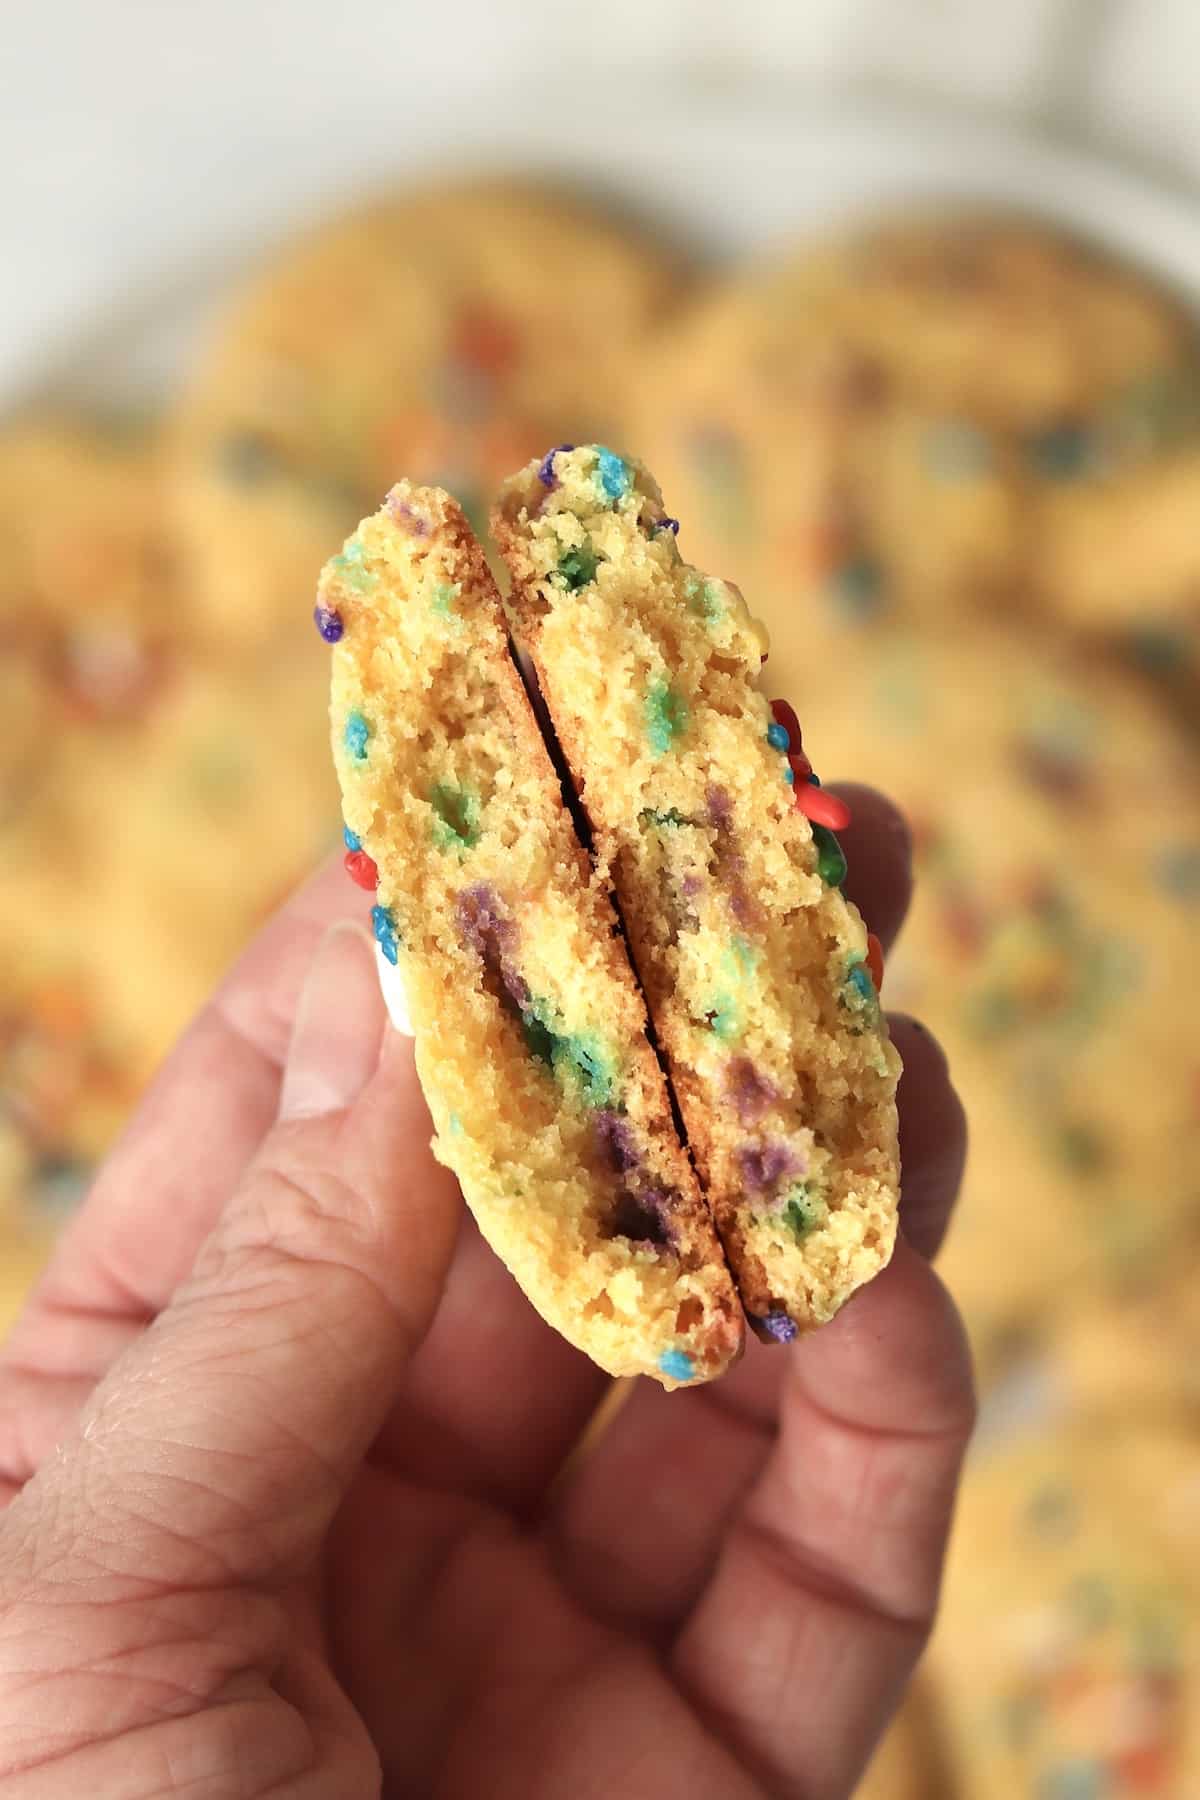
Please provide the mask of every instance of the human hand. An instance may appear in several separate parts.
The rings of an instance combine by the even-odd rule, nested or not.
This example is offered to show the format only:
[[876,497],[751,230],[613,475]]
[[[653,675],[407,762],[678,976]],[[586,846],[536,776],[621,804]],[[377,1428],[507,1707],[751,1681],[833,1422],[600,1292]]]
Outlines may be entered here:
[[[340,869],[316,875],[254,943],[161,1071],[18,1322],[0,1362],[0,1791],[30,1800],[372,1795],[605,1796],[734,1800],[751,1795],[846,1796],[901,1693],[928,1631],[972,1401],[968,1361],[955,1311],[925,1259],[940,1238],[962,1169],[964,1124],[940,1051],[910,1020],[892,1021],[907,1069],[901,1087],[905,1231],[890,1267],[823,1329],[787,1350],[757,1345],[721,1383],[671,1394],[643,1381],[589,1455],[555,1479],[610,1382],[537,1318],[462,1211],[455,1184],[428,1153],[429,1125],[407,1041],[386,1030],[370,947]],[[894,811],[868,790],[854,790],[855,825],[844,835],[859,905],[887,944],[908,904],[908,839]]]

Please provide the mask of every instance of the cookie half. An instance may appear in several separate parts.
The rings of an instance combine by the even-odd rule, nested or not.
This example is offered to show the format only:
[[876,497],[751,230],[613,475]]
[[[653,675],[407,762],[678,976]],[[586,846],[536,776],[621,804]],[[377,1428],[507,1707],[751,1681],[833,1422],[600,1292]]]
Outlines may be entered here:
[[649,1373],[669,1387],[717,1376],[740,1351],[744,1327],[729,1271],[672,1116],[664,1077],[647,1035],[646,1012],[607,893],[581,845],[509,647],[498,593],[461,508],[442,490],[400,483],[322,572],[316,619],[333,648],[331,719],[352,874],[376,892],[372,920],[382,954],[403,971],[421,1079],[435,1125],[434,1152],[456,1175],[482,1231],[544,1318],[613,1374]]
[[899,1172],[895,1094],[899,1065],[882,1017],[864,923],[840,891],[846,865],[831,830],[844,809],[811,780],[794,723],[774,716],[757,685],[766,639],[735,588],[684,563],[654,480],[642,466],[595,445],[552,452],[504,484],[492,533],[513,576],[511,606],[518,640],[529,655],[594,836],[597,866],[613,884],[690,1144],[746,1310],[759,1335],[784,1341],[823,1321],[888,1261],[894,1241]]

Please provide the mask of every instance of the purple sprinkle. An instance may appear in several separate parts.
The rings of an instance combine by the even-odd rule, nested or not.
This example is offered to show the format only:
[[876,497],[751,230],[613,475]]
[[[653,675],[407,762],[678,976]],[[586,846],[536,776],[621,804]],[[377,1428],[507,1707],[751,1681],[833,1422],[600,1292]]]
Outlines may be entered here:
[[752,1190],[760,1193],[775,1188],[780,1180],[785,1176],[801,1172],[796,1158],[789,1146],[778,1140],[772,1140],[762,1145],[746,1144],[739,1146],[736,1153],[744,1182]]
[[732,806],[727,790],[717,785],[709,785],[706,796],[707,809],[712,823],[719,828],[728,826],[732,815]]
[[654,525],[655,532],[669,531],[677,536],[680,528],[680,521],[676,518],[667,516]]
[[518,936],[516,926],[503,912],[494,889],[489,884],[480,883],[468,888],[459,895],[456,911],[463,937],[480,957],[485,967],[499,978],[505,991],[518,1007],[526,1007],[531,996],[528,985],[514,965],[513,956]]
[[546,454],[538,467],[538,477],[543,486],[548,489],[552,489],[556,484],[556,477],[554,471],[554,458],[561,452],[569,452],[575,448],[574,444],[565,443],[557,446]]
[[777,1098],[777,1091],[769,1079],[758,1071],[750,1059],[743,1057],[734,1060],[730,1065],[725,1078],[726,1088],[733,1100],[740,1121],[745,1125],[754,1124]]
[[617,1170],[624,1173],[637,1166],[639,1159],[630,1126],[626,1118],[611,1109],[603,1109],[595,1115],[595,1129],[598,1137],[608,1151]]
[[757,1321],[768,1335],[776,1341],[783,1343],[791,1342],[798,1334],[798,1326],[784,1310],[773,1310]]
[[428,520],[412,506],[410,502],[391,491],[385,498],[385,508],[393,520],[407,527],[414,536],[422,537],[428,535],[430,527]]
[[325,606],[322,602],[318,601],[314,609],[313,617],[320,635],[328,643],[335,644],[342,638],[345,626],[342,616],[336,609]]

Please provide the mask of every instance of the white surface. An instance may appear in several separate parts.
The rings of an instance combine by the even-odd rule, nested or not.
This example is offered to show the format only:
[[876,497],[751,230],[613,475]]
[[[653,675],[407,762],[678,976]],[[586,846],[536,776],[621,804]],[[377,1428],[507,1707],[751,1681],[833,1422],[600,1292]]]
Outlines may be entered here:
[[[701,118],[692,108],[647,107],[638,89],[608,107],[604,131],[571,137],[565,127],[569,105],[511,107],[505,97],[482,99],[457,131],[453,158],[471,166],[533,167],[600,182],[714,256],[760,252],[809,228],[910,200],[965,199],[1034,210],[1085,231],[1141,263],[1200,303],[1200,211],[1188,200],[1116,165],[952,115],[926,117],[903,105],[830,103],[796,118],[784,103],[748,105],[736,97],[711,99]],[[122,400],[170,385],[232,273],[260,251],[264,234],[246,231],[244,216],[216,206],[200,235],[210,248],[206,259],[187,254],[182,238],[161,250],[177,274],[132,285],[123,307],[114,303],[87,323],[60,320],[31,361],[17,334],[0,343],[0,399],[17,399],[32,389],[77,399]],[[437,109],[411,110],[396,133],[408,170],[446,162]],[[295,213],[307,214],[314,197],[308,188],[280,183],[257,199],[270,237]],[[615,136],[622,146],[622,169],[614,170],[609,145]]]
[[400,1034],[412,1039],[415,1035],[412,1025],[404,980],[399,968],[385,957],[380,947],[376,943],[375,950],[380,986],[392,1026]]
[[[947,102],[970,108],[1028,142],[1046,128],[1170,164],[1174,179],[1200,176],[1200,113],[1195,102],[1200,33],[1198,0],[806,0],[612,0],[591,8],[489,0],[203,0],[43,0],[2,8],[0,39],[5,105],[0,112],[0,157],[5,279],[0,285],[0,397],[12,395],[60,363],[70,343],[147,303],[156,319],[274,236],[348,193],[446,158],[500,160],[522,148],[544,166],[581,165],[633,194],[662,198],[675,212],[739,245],[788,226],[787,205],[800,225],[874,185],[892,196],[923,171],[889,166],[893,139],[863,133],[861,101],[904,104],[918,123]],[[1115,190],[1102,221],[1083,184],[1049,180],[1033,154],[1027,166],[1009,157],[1004,196],[1035,204],[1083,201],[1089,222],[1165,254],[1161,207],[1140,232],[1124,207],[1143,203],[1135,189]],[[941,171],[961,192],[1001,171],[937,126]],[[821,124],[849,99],[860,102],[850,140]],[[656,160],[664,141],[677,166],[662,173]],[[1184,237],[1194,236],[1191,203],[1182,208]]]

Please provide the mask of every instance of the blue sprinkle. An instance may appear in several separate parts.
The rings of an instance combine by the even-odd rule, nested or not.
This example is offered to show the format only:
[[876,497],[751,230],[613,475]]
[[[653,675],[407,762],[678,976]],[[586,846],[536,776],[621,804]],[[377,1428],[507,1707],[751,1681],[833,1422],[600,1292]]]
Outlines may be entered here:
[[614,452],[604,447],[597,447],[596,478],[603,495],[614,504],[629,492],[633,484],[632,472],[625,461]]
[[374,905],[371,910],[371,922],[374,935],[385,958],[394,966],[398,961],[398,938],[395,919],[391,908],[381,905]]
[[790,743],[789,734],[787,728],[777,722],[773,722],[768,726],[766,735],[768,744],[777,751],[787,751]]
[[784,774],[785,785],[794,786],[795,780],[795,773],[790,764],[785,767]]
[[656,533],[668,531],[677,536],[680,529],[680,522],[677,518],[666,516],[652,527]]
[[658,1365],[660,1372],[672,1380],[681,1382],[691,1380],[695,1373],[693,1359],[687,1353],[677,1350],[668,1350],[661,1355]]
[[878,561],[868,554],[859,554],[852,557],[837,570],[834,577],[835,592],[841,609],[853,619],[864,619],[876,616],[882,605],[884,584],[883,571]]
[[554,471],[554,460],[557,454],[573,450],[575,445],[565,443],[557,446],[549,451],[542,460],[538,469],[538,477],[543,486],[551,490],[556,484],[556,477]]
[[343,826],[343,839],[346,849],[351,852],[358,852],[361,848],[361,839],[347,826]]
[[357,710],[352,710],[347,717],[344,729],[343,740],[348,754],[356,761],[365,761],[367,756],[367,747],[371,732],[371,726],[363,714]]

